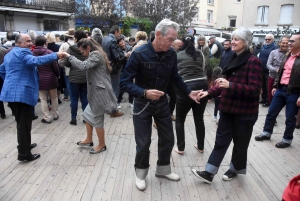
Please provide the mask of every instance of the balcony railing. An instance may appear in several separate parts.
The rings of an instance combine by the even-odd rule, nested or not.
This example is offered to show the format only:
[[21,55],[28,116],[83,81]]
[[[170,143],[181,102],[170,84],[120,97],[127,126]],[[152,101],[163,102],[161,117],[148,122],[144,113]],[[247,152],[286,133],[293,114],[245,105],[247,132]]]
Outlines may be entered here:
[[35,9],[44,10],[54,11],[69,12],[73,13],[75,10],[75,0],[1,0],[0,2],[0,6],[14,7],[21,8]]

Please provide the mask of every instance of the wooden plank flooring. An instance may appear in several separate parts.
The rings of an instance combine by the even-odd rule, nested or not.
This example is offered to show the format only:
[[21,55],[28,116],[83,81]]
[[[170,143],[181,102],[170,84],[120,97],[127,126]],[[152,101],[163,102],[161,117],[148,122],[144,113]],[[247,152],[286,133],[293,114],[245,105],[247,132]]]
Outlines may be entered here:
[[157,131],[153,128],[150,160],[150,167],[147,179],[147,189],[143,192],[138,191],[135,186],[135,174],[134,170],[135,146],[134,129],[132,121],[131,109],[126,99],[121,108],[125,115],[118,118],[111,118],[106,114],[105,119],[106,142],[108,150],[100,154],[90,155],[89,148],[78,147],[75,143],[83,139],[85,135],[85,126],[82,122],[82,110],[78,109],[77,126],[70,125],[70,101],[64,101],[59,107],[60,119],[49,124],[44,124],[40,122],[42,115],[39,103],[36,107],[36,112],[40,119],[33,121],[32,134],[32,142],[37,142],[38,146],[31,152],[41,154],[41,158],[33,162],[22,163],[17,160],[17,147],[16,125],[10,110],[5,103],[7,118],[0,121],[0,200],[6,201],[11,200],[34,200],[73,201],[80,200],[87,201],[91,200],[140,201],[162,200],[162,201],[235,200],[245,201],[250,200],[280,200],[284,189],[290,179],[300,173],[300,130],[296,129],[294,135],[294,139],[291,147],[284,149],[277,149],[274,145],[281,140],[285,125],[285,113],[284,109],[277,118],[278,124],[275,126],[271,141],[257,142],[253,138],[262,131],[266,114],[268,108],[260,108],[259,118],[255,125],[248,151],[247,175],[241,175],[229,182],[222,181],[222,175],[228,169],[231,157],[232,143],[228,150],[219,170],[211,185],[205,184],[191,174],[190,168],[203,170],[214,145],[216,125],[212,118],[214,103],[208,103],[205,113],[206,136],[205,141],[205,151],[202,155],[193,146],[196,142],[195,130],[192,113],[188,114],[185,127],[186,135],[186,149],[183,157],[172,151],[171,164],[173,171],[180,175],[181,179],[178,183],[155,177],[155,172],[157,156]]

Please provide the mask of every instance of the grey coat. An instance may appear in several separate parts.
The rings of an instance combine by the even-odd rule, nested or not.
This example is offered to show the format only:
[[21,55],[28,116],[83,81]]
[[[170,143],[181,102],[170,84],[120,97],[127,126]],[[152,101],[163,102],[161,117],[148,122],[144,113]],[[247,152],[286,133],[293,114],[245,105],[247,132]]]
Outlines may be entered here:
[[72,56],[69,57],[69,60],[73,67],[82,70],[86,70],[87,84],[88,96],[87,96],[89,104],[95,116],[95,117],[101,115],[105,113],[109,113],[117,108],[117,99],[114,94],[111,83],[110,75],[105,64],[105,60],[101,54],[101,53],[97,51],[92,51],[94,52],[90,52],[89,56],[86,60],[82,61],[78,60],[76,57]]

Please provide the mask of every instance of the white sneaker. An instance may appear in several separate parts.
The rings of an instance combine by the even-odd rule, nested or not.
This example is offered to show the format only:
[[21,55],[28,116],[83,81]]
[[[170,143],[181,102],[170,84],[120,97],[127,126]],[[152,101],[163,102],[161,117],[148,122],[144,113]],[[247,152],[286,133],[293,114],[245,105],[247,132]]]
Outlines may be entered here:
[[146,183],[145,179],[142,179],[136,178],[136,186],[138,190],[143,191],[146,189]]
[[155,172],[155,176],[161,178],[165,178],[172,181],[179,181],[180,179],[179,175],[178,175],[174,173],[173,173],[166,175],[160,175],[156,173]]
[[135,106],[132,104],[130,104],[130,107],[133,108]]
[[117,109],[121,109],[121,105],[119,104],[118,103]]
[[216,122],[218,120],[216,115],[215,117],[214,115],[213,120]]

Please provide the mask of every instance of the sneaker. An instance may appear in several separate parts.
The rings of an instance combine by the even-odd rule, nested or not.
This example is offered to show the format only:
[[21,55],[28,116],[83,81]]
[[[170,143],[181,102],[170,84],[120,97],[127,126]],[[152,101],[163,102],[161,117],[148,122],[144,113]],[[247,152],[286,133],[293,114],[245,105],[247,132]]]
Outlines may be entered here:
[[211,184],[211,183],[213,179],[214,175],[206,171],[201,171],[201,172],[194,169],[191,169],[192,173],[197,177],[205,182],[209,184]]
[[179,181],[180,179],[179,175],[178,175],[174,173],[173,173],[166,175],[162,175],[155,173],[155,176],[160,178],[164,178],[172,181]]
[[280,148],[285,148],[290,146],[290,144],[282,141],[278,143],[275,145],[275,147]]
[[172,121],[176,121],[176,117],[173,115],[171,115],[171,117]]
[[76,119],[72,119],[70,122],[71,125],[77,125],[77,120]]
[[143,191],[146,189],[146,183],[145,179],[142,179],[136,178],[136,186],[138,190]]
[[63,97],[62,100],[67,101],[69,100],[68,97]]
[[117,109],[121,109],[122,108],[120,104],[118,104]]
[[129,107],[134,108],[134,105],[132,104],[129,105],[131,106]]
[[217,116],[214,116],[213,118],[213,122],[214,120],[216,122],[217,120]]
[[46,121],[44,118],[40,121],[43,123],[51,124],[50,123],[52,122],[50,121]]
[[222,179],[226,181],[230,181],[231,180],[235,177],[237,176],[237,174],[229,170],[223,175]]
[[118,117],[124,115],[124,113],[118,111],[114,113],[112,113],[111,112],[110,117]]
[[31,116],[32,120],[34,120],[38,119],[38,116],[34,114]]

